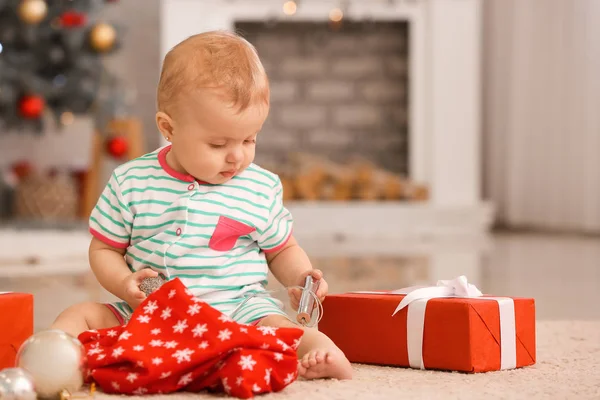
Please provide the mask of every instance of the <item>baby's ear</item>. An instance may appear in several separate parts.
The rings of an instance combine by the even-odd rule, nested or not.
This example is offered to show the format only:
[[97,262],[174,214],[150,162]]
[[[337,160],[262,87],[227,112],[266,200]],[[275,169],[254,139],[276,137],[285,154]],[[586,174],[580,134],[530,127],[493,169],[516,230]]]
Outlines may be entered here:
[[173,136],[174,129],[173,128],[173,122],[169,115],[159,110],[156,115],[156,123],[159,130],[164,137],[168,140]]

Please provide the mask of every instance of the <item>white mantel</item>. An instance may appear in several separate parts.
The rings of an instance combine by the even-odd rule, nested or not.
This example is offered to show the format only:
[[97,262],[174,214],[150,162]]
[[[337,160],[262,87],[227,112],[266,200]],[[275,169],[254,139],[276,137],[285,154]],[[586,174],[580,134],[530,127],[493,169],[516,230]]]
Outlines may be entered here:
[[[398,0],[393,3],[387,0],[352,0],[345,16],[349,19],[406,20],[410,22],[410,129],[409,150],[411,179],[429,184],[431,199],[427,204],[411,205],[400,203],[384,204],[372,203],[312,204],[292,204],[297,222],[295,231],[311,237],[360,230],[365,236],[423,235],[455,233],[476,235],[486,232],[492,221],[492,207],[481,200],[481,69],[481,0]],[[327,21],[330,9],[339,5],[339,1],[327,0],[302,0],[294,17],[286,17],[282,11],[283,0],[162,0],[161,51],[162,56],[178,42],[196,33],[218,29],[232,29],[237,20],[294,20]],[[338,229],[329,228],[338,222],[342,224]]]

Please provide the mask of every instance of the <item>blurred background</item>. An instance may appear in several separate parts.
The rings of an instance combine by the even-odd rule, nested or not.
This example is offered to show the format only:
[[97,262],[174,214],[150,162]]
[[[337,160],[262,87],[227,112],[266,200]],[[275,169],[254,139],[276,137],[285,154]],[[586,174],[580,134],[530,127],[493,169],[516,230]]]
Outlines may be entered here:
[[156,89],[162,58],[171,47],[192,34],[215,29],[234,29],[255,45],[271,80],[272,109],[261,135],[256,162],[282,176],[286,204],[295,215],[295,234],[317,267],[324,271],[332,292],[392,289],[465,275],[488,294],[536,298],[538,318],[582,319],[599,318],[600,268],[600,65],[600,3],[594,0],[63,0],[0,0],[0,291],[27,291],[36,295],[36,329],[46,328],[65,307],[79,301],[112,299],[95,281],[87,262],[87,217],[110,173],[119,164],[164,145],[154,123]]

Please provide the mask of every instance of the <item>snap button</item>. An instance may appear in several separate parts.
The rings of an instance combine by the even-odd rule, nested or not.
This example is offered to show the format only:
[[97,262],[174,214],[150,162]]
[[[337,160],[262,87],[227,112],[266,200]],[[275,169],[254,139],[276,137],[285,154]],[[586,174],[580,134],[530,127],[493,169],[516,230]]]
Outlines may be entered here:
[[177,228],[176,233],[177,236],[180,236],[182,232],[181,228]]
[[195,186],[193,183],[189,185],[188,188],[189,191],[194,190]]

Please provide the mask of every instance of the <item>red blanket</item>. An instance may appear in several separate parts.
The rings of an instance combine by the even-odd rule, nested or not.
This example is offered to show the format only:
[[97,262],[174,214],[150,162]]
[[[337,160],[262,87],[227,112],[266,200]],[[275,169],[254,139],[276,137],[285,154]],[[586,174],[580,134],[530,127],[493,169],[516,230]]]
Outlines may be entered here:
[[207,304],[199,301],[189,293],[178,278],[166,283],[149,297],[137,308],[128,324],[124,326],[82,333],[79,337],[87,352],[88,381],[94,381],[104,392],[123,394],[150,394],[183,391],[195,392],[204,390],[219,391],[241,398],[250,398],[255,394],[280,391],[297,378],[297,349],[303,330],[295,328],[258,327],[238,324]]

